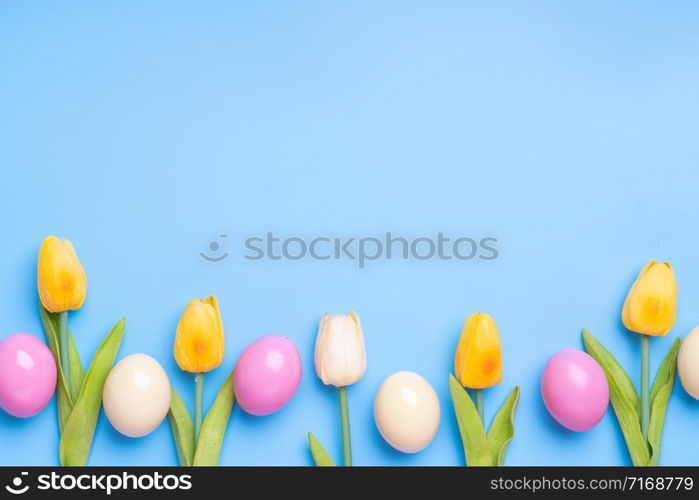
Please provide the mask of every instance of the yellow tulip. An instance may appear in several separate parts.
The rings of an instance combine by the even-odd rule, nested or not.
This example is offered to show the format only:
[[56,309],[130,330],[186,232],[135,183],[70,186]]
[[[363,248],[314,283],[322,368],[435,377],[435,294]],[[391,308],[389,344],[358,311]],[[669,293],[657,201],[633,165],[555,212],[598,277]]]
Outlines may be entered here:
[[652,261],[642,269],[627,295],[622,312],[622,320],[625,327],[630,330],[638,333],[653,336],[665,336],[670,330],[674,324],[676,316],[676,307],[677,291],[674,273],[670,264]]
[[502,378],[502,356],[499,336],[496,324],[490,315],[483,313],[475,312],[466,321],[457,348],[455,356],[455,376],[464,387],[475,389],[482,389],[491,387],[501,382]]
[[87,286],[86,274],[77,256],[74,247],[68,239],[60,239],[52,235],[44,239],[39,252],[37,280],[40,299],[44,307],[50,312],[57,313],[79,309],[85,301]]
[[189,302],[178,324],[174,348],[174,355],[178,365],[181,369],[192,373],[203,373],[214,369],[221,364],[224,354],[224,338],[223,327],[217,299],[213,295],[205,299],[194,299]]

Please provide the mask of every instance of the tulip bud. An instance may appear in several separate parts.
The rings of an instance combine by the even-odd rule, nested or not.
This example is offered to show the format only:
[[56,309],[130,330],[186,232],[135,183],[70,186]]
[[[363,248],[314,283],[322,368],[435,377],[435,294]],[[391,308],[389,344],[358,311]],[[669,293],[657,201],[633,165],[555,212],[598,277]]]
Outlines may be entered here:
[[491,316],[487,314],[476,312],[466,320],[457,348],[454,361],[456,377],[463,386],[474,389],[481,389],[491,387],[501,382],[502,378],[502,355],[497,327]]
[[223,327],[217,299],[213,295],[206,299],[194,299],[189,302],[178,324],[174,348],[174,355],[178,365],[181,369],[192,373],[203,373],[214,369],[220,365],[223,359],[225,349]]
[[674,324],[676,315],[676,301],[677,293],[675,277],[670,263],[660,264],[653,260],[642,269],[627,295],[622,312],[622,320],[625,327],[630,330],[638,333],[653,336],[665,336],[670,330]]
[[337,315],[331,316],[325,313],[321,318],[315,346],[315,365],[317,374],[324,384],[339,387],[349,386],[362,378],[366,370],[366,356],[363,335],[359,317],[353,311],[345,315]]
[[69,240],[65,239],[62,240],[52,235],[44,239],[39,252],[37,279],[39,296],[44,308],[51,312],[56,313],[79,309],[85,300],[87,285],[86,275],[80,263],[73,246]]

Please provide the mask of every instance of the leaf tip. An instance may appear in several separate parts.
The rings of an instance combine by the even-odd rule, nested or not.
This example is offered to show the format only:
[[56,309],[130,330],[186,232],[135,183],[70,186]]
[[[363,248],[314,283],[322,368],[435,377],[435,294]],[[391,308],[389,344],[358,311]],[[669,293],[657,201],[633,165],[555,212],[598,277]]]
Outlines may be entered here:
[[586,351],[590,351],[590,344],[595,342],[596,340],[594,336],[590,333],[591,332],[584,327],[583,326],[582,333],[582,338],[584,347]]

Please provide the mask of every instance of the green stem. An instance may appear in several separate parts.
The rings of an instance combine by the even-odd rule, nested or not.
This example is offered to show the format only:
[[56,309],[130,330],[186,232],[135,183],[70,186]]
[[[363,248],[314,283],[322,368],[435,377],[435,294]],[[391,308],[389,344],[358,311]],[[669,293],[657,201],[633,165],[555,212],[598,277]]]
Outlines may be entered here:
[[346,387],[339,387],[339,399],[342,434],[344,466],[352,466],[352,461],[351,442],[350,429],[348,403]]
[[484,412],[483,395],[483,389],[474,389],[475,406],[478,412],[480,418],[485,428]]
[[59,332],[60,354],[60,362],[68,392],[68,394],[71,394],[71,383],[70,376],[69,355],[68,328],[67,326],[68,318],[68,311],[59,312]]
[[204,381],[204,373],[195,373],[195,412],[194,416],[195,434],[195,444],[198,443],[201,428],[203,419],[203,403]]
[[650,336],[641,334],[641,406],[641,425],[643,436],[647,441],[650,416]]

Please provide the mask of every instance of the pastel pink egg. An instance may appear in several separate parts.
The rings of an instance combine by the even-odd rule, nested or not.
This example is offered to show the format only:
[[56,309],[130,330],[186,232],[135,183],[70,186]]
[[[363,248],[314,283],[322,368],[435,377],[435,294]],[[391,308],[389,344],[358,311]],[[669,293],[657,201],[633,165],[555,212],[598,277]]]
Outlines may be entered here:
[[247,413],[258,416],[268,415],[277,411],[284,407],[294,395],[300,383],[302,370],[301,365],[301,359],[297,349],[291,340],[286,337],[273,335],[269,335],[256,340],[247,347],[240,356],[234,369],[234,388],[237,402]]
[[0,342],[0,407],[11,415],[22,418],[32,417],[40,412],[50,400],[56,388],[57,368],[52,354],[46,345],[34,336],[22,333],[18,333],[10,336]]
[[586,431],[596,426],[602,419],[608,406],[609,398],[609,391],[606,377],[602,368],[593,358],[583,351],[572,349],[564,349],[553,355],[548,361],[545,367],[541,384],[541,391],[545,406],[553,417],[563,426],[573,431],[579,432]]

